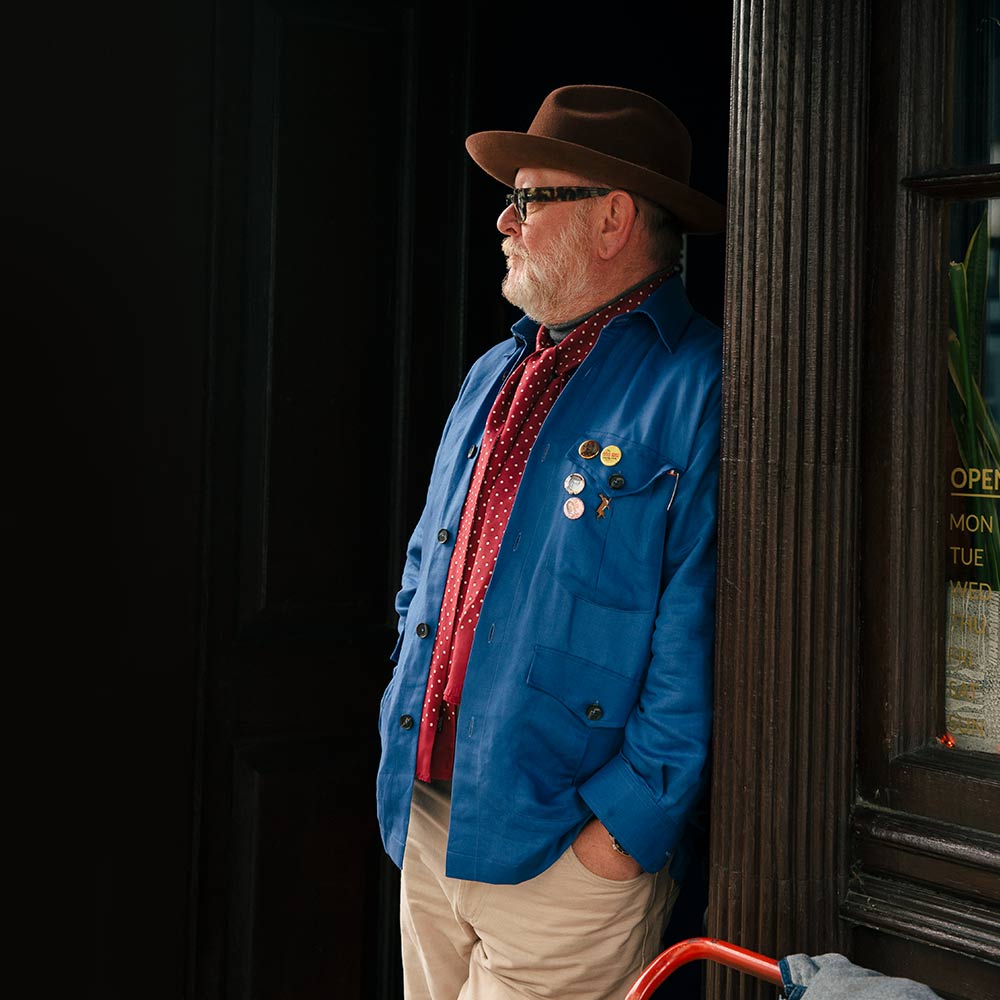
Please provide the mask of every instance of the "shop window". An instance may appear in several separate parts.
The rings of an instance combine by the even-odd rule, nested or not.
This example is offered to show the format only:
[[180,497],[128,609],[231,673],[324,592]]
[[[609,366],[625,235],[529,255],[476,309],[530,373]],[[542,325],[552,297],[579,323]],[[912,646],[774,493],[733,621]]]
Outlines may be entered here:
[[948,369],[947,404],[948,413],[944,469],[946,495],[944,524],[946,584],[945,673],[945,731],[940,738],[945,747],[1000,754],[1000,299],[997,282],[997,264],[1000,253],[1000,199],[960,203],[951,207],[948,230],[951,253],[947,271],[951,315],[944,352]]
[[[1000,754],[1000,419],[1000,290],[997,283],[1000,252],[1000,199],[982,200],[973,197],[949,203],[947,223],[949,323],[944,353],[948,371],[944,474],[946,496],[944,522],[946,580],[944,701],[945,729],[940,738],[945,747]],[[980,183],[967,182],[963,194],[984,193],[993,179],[987,166],[1000,163],[1000,4],[995,0],[975,0],[956,5],[953,41],[952,168],[985,167]]]
[[874,13],[870,158],[866,258],[868,307],[863,365],[861,576],[862,593],[860,727],[852,879],[840,913],[852,926],[852,954],[863,963],[928,983],[944,996],[995,996],[1000,955],[996,932],[1000,914],[1000,387],[1000,0],[915,0],[909,5],[879,5]]

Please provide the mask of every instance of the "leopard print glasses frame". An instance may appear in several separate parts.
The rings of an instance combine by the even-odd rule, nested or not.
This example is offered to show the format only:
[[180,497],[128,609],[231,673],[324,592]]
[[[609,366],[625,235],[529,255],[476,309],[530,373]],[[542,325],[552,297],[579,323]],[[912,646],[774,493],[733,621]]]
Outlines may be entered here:
[[518,188],[506,195],[506,204],[514,206],[519,222],[523,223],[526,219],[528,203],[533,201],[540,202],[564,202],[581,200],[610,194],[613,189],[598,187],[563,186],[561,187],[534,187]]

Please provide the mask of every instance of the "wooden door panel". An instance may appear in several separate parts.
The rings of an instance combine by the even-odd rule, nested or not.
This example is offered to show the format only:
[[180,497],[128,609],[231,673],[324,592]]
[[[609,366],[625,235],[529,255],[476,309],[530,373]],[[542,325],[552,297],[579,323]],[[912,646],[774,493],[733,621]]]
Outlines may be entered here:
[[[438,91],[445,66],[414,58],[418,32],[462,31],[460,20],[442,28],[404,4],[361,10],[338,4],[258,0],[247,10],[232,6],[221,51],[230,128],[222,140],[219,333],[213,357],[209,600],[197,931],[195,960],[198,995],[216,998],[348,998],[376,995],[379,964],[391,967],[392,931],[379,923],[379,898],[391,892],[375,819],[376,719],[395,634],[392,600],[415,499],[401,474],[412,439],[436,440],[439,416],[410,390],[410,358],[440,355],[456,329],[449,319],[413,330],[411,287],[429,268],[411,255],[416,214],[414,178],[442,167],[415,161],[416,101]],[[462,129],[440,112],[426,134]]]

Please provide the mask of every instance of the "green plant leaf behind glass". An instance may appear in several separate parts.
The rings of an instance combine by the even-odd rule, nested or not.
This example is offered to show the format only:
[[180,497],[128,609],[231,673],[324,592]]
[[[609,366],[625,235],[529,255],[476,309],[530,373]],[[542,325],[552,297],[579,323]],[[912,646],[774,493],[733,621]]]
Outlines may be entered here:
[[986,305],[986,289],[988,266],[988,225],[986,209],[969,242],[964,261],[967,317],[967,339],[963,339],[970,365],[970,372],[975,382],[980,384],[981,378],[982,340],[985,329]]
[[973,368],[978,366],[978,358],[973,358],[968,333],[968,305],[966,271],[964,263],[953,262],[949,263],[949,275],[955,318],[955,334],[958,346],[952,351],[959,374],[958,390],[965,404],[965,416],[964,427],[955,427],[956,434],[964,443],[964,456],[969,468],[981,466],[977,444],[978,437],[974,418],[972,385],[974,377]]

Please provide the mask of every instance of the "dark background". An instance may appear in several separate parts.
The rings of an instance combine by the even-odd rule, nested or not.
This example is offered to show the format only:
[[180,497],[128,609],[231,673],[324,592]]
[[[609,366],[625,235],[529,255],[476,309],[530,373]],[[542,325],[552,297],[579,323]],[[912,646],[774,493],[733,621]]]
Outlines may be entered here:
[[[26,351],[10,372],[18,441],[29,441],[19,473],[24,510],[13,533],[27,551],[22,577],[45,727],[30,722],[29,754],[48,759],[60,862],[88,880],[71,938],[96,997],[362,997],[395,995],[393,869],[384,862],[374,821],[375,718],[395,629],[391,607],[406,539],[419,510],[439,431],[464,371],[514,318],[497,292],[504,268],[495,226],[504,188],[469,164],[462,142],[470,131],[526,128],[546,92],[565,83],[607,83],[645,90],[669,104],[693,134],[695,186],[724,202],[729,101],[731,4],[647,7],[627,2],[607,12],[544,15],[479,5],[289,3],[186,0],[168,5],[36,13],[11,27],[6,65],[11,154],[2,167],[11,346]],[[723,237],[691,239],[685,280],[696,309],[722,321]],[[683,898],[681,937],[699,932],[704,889],[696,884]]]

